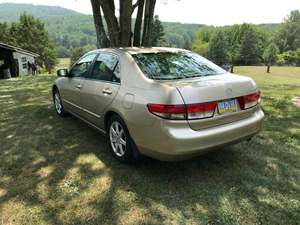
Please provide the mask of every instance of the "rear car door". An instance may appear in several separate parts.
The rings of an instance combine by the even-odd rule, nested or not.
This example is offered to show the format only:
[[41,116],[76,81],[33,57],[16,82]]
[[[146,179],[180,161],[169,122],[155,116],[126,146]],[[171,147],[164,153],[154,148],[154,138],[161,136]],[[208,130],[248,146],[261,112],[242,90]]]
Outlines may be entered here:
[[88,73],[90,69],[91,65],[97,54],[93,53],[83,57],[74,65],[70,71],[70,76],[66,78],[65,79],[62,86],[61,90],[60,90],[63,101],[67,107],[70,111],[77,114],[81,116],[83,115],[82,109],[81,92],[82,87],[85,80],[84,78]]
[[81,91],[81,96],[85,113],[85,118],[97,126],[103,129],[103,120],[105,109],[111,104],[115,97],[120,87],[120,66],[119,59],[117,55],[112,53],[100,53],[100,54],[95,61],[91,72],[87,75]]

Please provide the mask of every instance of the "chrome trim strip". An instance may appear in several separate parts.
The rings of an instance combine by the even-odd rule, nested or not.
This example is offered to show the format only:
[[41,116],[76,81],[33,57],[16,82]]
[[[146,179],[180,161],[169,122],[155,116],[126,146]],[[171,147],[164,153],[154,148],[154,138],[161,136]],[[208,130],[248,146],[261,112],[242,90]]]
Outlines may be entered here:
[[96,114],[90,111],[83,108],[81,108],[83,111],[99,119],[101,118],[101,115]]
[[81,78],[84,80],[93,81],[105,83],[112,84],[116,85],[121,86],[121,83],[119,82],[112,82],[98,79],[94,78],[84,77]]
[[106,131],[101,128],[100,128],[93,124],[88,121],[77,114],[73,112],[68,111],[68,112],[77,118],[88,124],[90,126],[94,128],[99,131],[105,135],[106,135]]
[[68,104],[73,106],[79,109],[83,109],[82,108],[75,104],[70,102],[70,101],[63,99],[62,98],[63,102],[69,103]]
[[96,114],[82,107],[77,106],[77,105],[70,102],[66,100],[62,100],[69,104],[87,113],[99,119],[101,118],[101,115]]

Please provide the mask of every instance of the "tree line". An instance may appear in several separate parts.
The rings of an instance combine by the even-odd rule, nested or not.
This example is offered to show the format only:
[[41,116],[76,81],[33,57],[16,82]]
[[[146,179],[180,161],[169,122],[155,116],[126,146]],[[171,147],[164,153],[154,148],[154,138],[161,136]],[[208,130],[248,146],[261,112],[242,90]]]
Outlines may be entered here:
[[[45,20],[46,27],[51,36],[52,36],[56,46],[57,46],[58,57],[63,58],[70,57],[74,49],[81,48],[85,48],[89,49],[98,47],[96,45],[97,42],[95,29],[93,21],[90,16],[84,15],[79,16],[74,16],[58,18],[52,18]],[[194,34],[199,28],[204,27],[204,25],[194,24],[186,24],[170,22],[163,22],[155,15],[152,33],[157,35],[156,30],[158,29],[164,33],[158,42],[154,39],[152,42],[152,46],[169,46],[182,48],[186,40],[193,41]],[[135,17],[132,20],[132,27],[135,23]],[[161,26],[157,25],[159,22]]]
[[[37,53],[41,55],[38,61],[40,66],[51,72],[57,62],[56,58],[64,53],[66,57],[72,56],[73,61],[86,52],[96,48],[96,44],[101,47],[136,46],[164,46],[186,48],[194,51],[210,59],[219,65],[228,64],[232,65],[232,71],[234,65],[259,65],[263,63],[269,67],[274,64],[283,65],[300,65],[300,10],[293,11],[285,18],[279,29],[273,30],[271,25],[260,26],[251,24],[246,24],[223,27],[201,27],[198,32],[194,33],[196,25],[192,24],[188,25],[187,32],[181,32],[173,37],[174,31],[174,26],[183,30],[182,25],[167,24],[163,25],[158,16],[154,16],[154,11],[155,1],[150,4],[150,0],[143,0],[129,1],[124,6],[121,0],[119,7],[125,7],[123,10],[130,10],[124,13],[120,8],[120,18],[115,21],[116,17],[112,19],[106,15],[102,15],[104,12],[102,7],[111,7],[110,10],[116,14],[117,10],[114,1],[108,0],[97,0],[94,6],[94,24],[97,31],[97,37],[90,40],[77,38],[80,43],[76,44],[77,48],[73,46],[69,42],[68,37],[59,37],[64,47],[60,46],[56,39],[52,40],[42,21],[24,13],[17,22],[9,23],[0,23],[0,41],[9,44],[23,48]],[[132,18],[135,9],[137,17],[139,10],[143,10],[140,16],[141,21],[137,22],[138,18]],[[86,27],[86,31],[93,37],[91,30]],[[148,5],[150,12],[145,12],[146,4]],[[150,26],[150,31],[145,31],[145,26]],[[147,16],[151,17],[147,23],[145,20]],[[111,23],[115,23],[114,28],[111,28]],[[126,25],[121,19],[125,17]],[[143,2],[145,7],[139,8]],[[85,24],[91,24],[91,22]]]
[[202,29],[196,33],[196,36],[192,43],[186,43],[185,47],[194,51],[210,59],[219,65],[230,64],[233,72],[233,65],[253,65],[266,64],[268,67],[268,73],[270,70],[270,66],[274,64],[283,65],[300,65],[300,11],[298,10],[293,11],[285,18],[278,31],[273,33],[262,29],[255,25],[245,23],[241,25],[236,25],[229,27],[221,27],[217,28],[211,27]]

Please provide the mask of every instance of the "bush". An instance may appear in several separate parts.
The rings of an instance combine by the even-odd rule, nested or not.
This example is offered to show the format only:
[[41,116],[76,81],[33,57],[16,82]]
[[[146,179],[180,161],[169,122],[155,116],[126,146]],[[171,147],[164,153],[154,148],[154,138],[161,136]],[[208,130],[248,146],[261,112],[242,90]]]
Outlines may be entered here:
[[277,58],[276,63],[277,65],[281,66],[285,65],[285,59],[283,54],[277,54]]
[[299,48],[295,51],[287,51],[277,55],[277,59],[276,63],[279,65],[291,65],[296,66],[294,65],[300,66],[300,48]]

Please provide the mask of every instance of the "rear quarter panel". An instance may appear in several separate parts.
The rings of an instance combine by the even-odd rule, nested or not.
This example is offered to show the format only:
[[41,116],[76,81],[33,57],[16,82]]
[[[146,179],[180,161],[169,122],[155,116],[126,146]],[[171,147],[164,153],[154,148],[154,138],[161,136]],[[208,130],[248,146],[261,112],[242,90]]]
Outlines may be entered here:
[[[123,119],[127,125],[130,133],[136,142],[141,142],[152,134],[147,132],[149,131],[154,132],[151,129],[155,122],[161,120],[159,117],[155,116],[148,111],[147,104],[151,103],[162,104],[183,104],[183,101],[176,88],[169,85],[163,84],[153,80],[148,79],[141,71],[133,59],[127,52],[120,56],[121,70],[121,86],[117,95],[113,102],[106,110],[106,112],[112,111],[118,113]],[[183,122],[188,126],[187,121]]]

